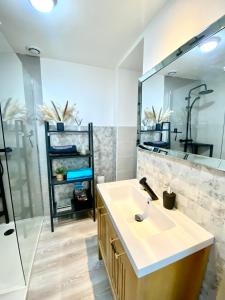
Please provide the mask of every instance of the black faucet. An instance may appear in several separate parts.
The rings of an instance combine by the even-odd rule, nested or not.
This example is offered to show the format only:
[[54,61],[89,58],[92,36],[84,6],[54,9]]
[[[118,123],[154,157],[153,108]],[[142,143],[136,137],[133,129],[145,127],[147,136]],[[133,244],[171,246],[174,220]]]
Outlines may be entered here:
[[144,190],[149,194],[152,200],[158,200],[158,197],[157,196],[147,183],[146,178],[147,177],[142,177],[144,178],[140,179],[139,183],[143,186]]

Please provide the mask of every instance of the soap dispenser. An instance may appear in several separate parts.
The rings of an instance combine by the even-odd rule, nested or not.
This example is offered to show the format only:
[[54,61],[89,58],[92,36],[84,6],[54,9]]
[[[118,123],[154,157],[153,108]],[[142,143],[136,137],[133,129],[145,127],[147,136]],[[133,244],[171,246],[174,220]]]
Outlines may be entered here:
[[164,191],[163,194],[163,205],[166,209],[170,209],[170,210],[174,208],[176,196],[177,195],[173,192],[172,191],[170,186],[169,185],[167,191]]

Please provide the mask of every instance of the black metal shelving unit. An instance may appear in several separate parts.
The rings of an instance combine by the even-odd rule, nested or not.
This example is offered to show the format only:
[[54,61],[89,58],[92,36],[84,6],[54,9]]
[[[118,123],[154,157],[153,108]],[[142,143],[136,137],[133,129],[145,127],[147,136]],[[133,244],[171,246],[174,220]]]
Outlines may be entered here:
[[[75,214],[81,212],[89,211],[93,210],[93,220],[95,221],[96,217],[95,212],[95,190],[94,167],[94,160],[93,137],[93,124],[91,123],[88,124],[88,130],[70,130],[58,131],[54,129],[51,129],[48,122],[45,122],[45,127],[46,149],[47,157],[48,175],[49,197],[50,211],[51,229],[52,233],[54,230],[54,218],[56,218]],[[91,204],[90,207],[86,207],[82,209],[76,210],[74,207],[67,211],[57,211],[61,208],[57,208],[57,204],[55,200],[55,187],[61,185],[69,184],[79,182],[85,182],[85,181],[90,183],[88,190],[88,203]],[[72,159],[84,158],[88,159],[88,165],[92,170],[92,177],[69,180],[57,181],[53,174],[53,160],[58,159],[66,159],[68,158]],[[77,135],[82,134],[86,134],[88,137],[88,141],[89,153],[84,155],[79,153],[69,154],[53,154],[49,151],[51,144],[51,134],[73,134]]]
[[[162,122],[162,124],[160,128],[161,129],[152,129],[144,130],[140,130],[140,134],[145,133],[153,133],[157,132],[161,133],[161,139],[162,141],[162,136],[163,132],[167,132],[168,134],[167,139],[166,146],[163,146],[163,148],[170,149],[171,143],[171,126],[170,122]],[[151,143],[150,147],[151,146],[160,148],[160,145],[155,144],[154,146],[154,141],[150,142],[149,144]],[[164,125],[168,126],[166,127],[168,128],[164,128]],[[144,143],[145,145],[145,142]],[[147,143],[146,144],[147,146]]]

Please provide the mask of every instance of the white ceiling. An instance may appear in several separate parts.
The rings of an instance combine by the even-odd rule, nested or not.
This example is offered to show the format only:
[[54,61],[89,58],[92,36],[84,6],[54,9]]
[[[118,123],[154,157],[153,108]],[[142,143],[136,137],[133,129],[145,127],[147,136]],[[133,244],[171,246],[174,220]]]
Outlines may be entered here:
[[62,0],[58,0],[58,4],[52,12],[48,14],[40,13],[32,8],[28,0],[0,0],[0,12],[1,30],[15,50],[20,53],[25,53],[25,46],[34,46],[39,47],[42,51],[41,56],[91,65],[113,68],[118,63],[125,53],[132,45],[151,19],[164,4],[167,0]]

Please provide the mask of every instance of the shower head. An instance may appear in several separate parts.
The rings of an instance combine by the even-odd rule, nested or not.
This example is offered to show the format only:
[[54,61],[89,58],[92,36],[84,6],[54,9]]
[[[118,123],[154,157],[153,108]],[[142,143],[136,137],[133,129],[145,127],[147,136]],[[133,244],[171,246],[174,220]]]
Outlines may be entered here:
[[206,95],[214,92],[214,90],[212,89],[208,89],[210,90],[207,89],[202,91],[201,92],[200,90],[199,95]]
[[195,86],[196,87],[190,89],[188,95],[185,99],[188,100],[190,100],[191,96],[191,94],[194,90],[199,89],[203,87],[204,89],[204,90],[199,92],[199,95],[205,95],[213,92],[215,90],[210,89],[208,90],[207,86],[204,82],[204,84],[199,84],[201,85]]

